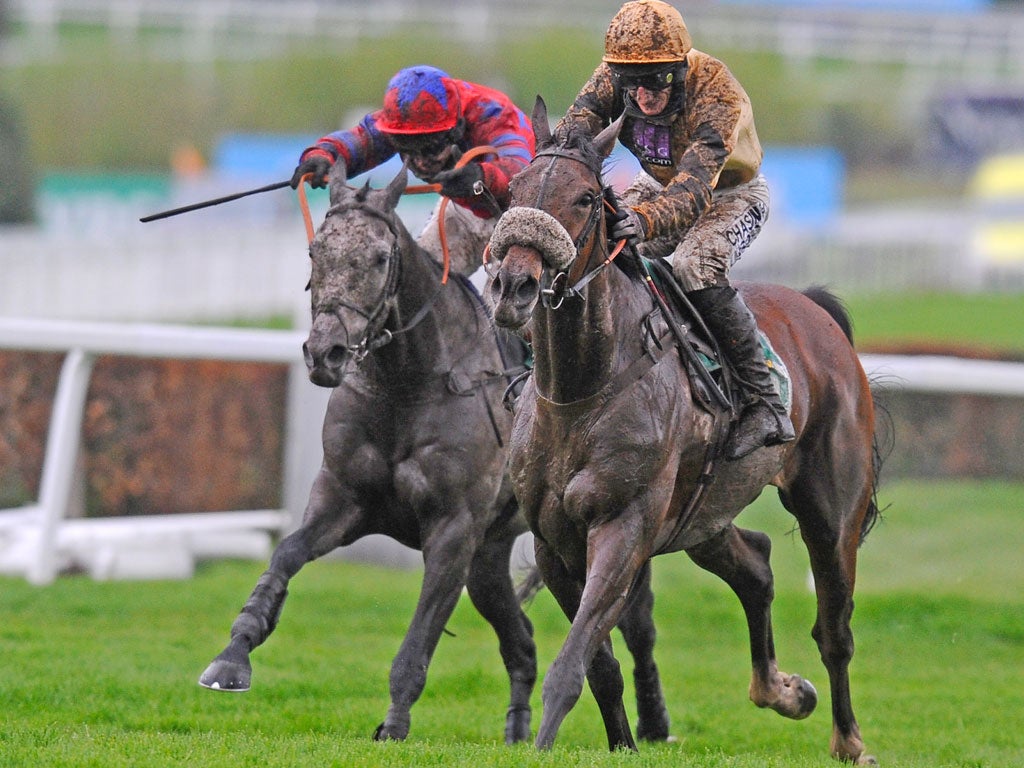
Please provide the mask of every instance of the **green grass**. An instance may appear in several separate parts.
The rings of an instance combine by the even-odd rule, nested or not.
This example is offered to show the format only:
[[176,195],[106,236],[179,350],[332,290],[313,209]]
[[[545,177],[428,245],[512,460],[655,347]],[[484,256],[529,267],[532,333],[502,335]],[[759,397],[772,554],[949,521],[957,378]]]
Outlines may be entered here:
[[[809,633],[815,605],[806,588],[806,553],[773,495],[767,492],[740,521],[772,534],[777,585],[774,617],[780,666],[814,680],[821,698],[817,712],[804,722],[787,721],[746,701],[749,660],[740,605],[726,588],[680,555],[660,558],[655,565],[659,658],[677,744],[647,746],[636,756],[607,753],[595,705],[587,692],[569,715],[550,754],[499,744],[508,692],[492,633],[464,599],[460,602],[438,649],[423,697],[413,710],[413,733],[405,743],[374,744],[369,737],[387,708],[387,672],[417,595],[419,575],[333,561],[310,564],[293,582],[280,627],[254,655],[254,689],[238,696],[198,688],[196,678],[227,639],[228,628],[264,565],[250,562],[209,563],[189,582],[96,582],[72,576],[40,589],[16,579],[0,579],[0,766],[306,766],[695,766],[748,768],[828,766],[829,700],[825,675]],[[1023,487],[1010,483],[899,483],[882,492],[888,510],[861,550],[857,609],[853,620],[858,646],[852,669],[854,702],[869,749],[889,768],[1018,767],[1024,744],[1019,717],[1024,708],[1024,570],[1019,565]],[[568,627],[546,592],[532,604],[542,672],[552,661]],[[540,716],[539,685],[534,697],[534,727]]]
[[901,294],[884,294],[843,297],[853,319],[856,342],[859,348],[865,349],[872,346],[927,345],[939,344],[964,345],[982,351],[992,351],[1024,356],[1024,330],[1020,321],[1024,314],[1024,293],[963,294],[923,292]]

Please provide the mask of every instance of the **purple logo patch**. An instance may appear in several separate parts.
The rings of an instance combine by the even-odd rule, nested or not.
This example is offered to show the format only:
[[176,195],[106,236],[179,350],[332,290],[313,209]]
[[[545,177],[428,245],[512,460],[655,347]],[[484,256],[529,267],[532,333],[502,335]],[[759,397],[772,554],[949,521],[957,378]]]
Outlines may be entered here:
[[671,154],[670,131],[669,126],[648,123],[638,119],[633,125],[633,141],[639,160],[643,163],[660,166],[669,166],[673,165]]

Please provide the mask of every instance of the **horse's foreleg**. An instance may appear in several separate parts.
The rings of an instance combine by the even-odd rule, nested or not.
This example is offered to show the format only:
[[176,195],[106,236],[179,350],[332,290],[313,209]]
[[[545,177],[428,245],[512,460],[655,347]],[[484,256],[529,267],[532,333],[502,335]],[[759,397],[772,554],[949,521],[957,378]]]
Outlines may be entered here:
[[537,548],[537,559],[549,588],[572,623],[567,639],[545,677],[542,694],[544,709],[536,741],[538,748],[550,748],[562,722],[581,695],[585,675],[601,712],[611,750],[623,748],[637,750],[622,700],[624,686],[620,668],[612,653],[609,635],[624,609],[628,593],[645,558],[639,557],[635,537],[628,534],[630,527],[621,518],[591,531],[588,537],[588,563],[586,580],[581,592],[579,582],[571,577],[559,558],[544,546]]
[[509,744],[528,740],[530,736],[530,699],[537,677],[536,651],[531,623],[517,602],[509,572],[509,560],[514,539],[511,535],[505,538],[484,543],[476,552],[471,565],[467,586],[469,595],[475,607],[494,629],[499,641],[499,649],[511,682],[511,697],[506,716],[505,741]]
[[771,604],[774,596],[773,577],[769,562],[771,543],[765,534],[730,526],[713,538],[687,550],[687,554],[700,566],[723,579],[733,590],[740,600],[747,619],[753,671],[749,694],[752,701],[759,707],[768,707],[789,718],[802,719],[813,711],[817,702],[817,693],[811,684],[798,675],[788,675],[777,668],[771,618]]
[[651,566],[649,561],[644,566],[618,624],[634,662],[633,673],[638,715],[637,736],[640,740],[663,741],[669,738],[669,719],[658,671],[653,654],[656,636],[656,630],[653,619],[654,596],[651,587]]
[[199,685],[215,690],[240,692],[249,690],[251,683],[250,653],[267,639],[276,627],[286,597],[288,582],[306,563],[344,543],[350,527],[338,524],[335,505],[339,503],[339,497],[329,490],[334,484],[322,473],[314,487],[303,523],[300,527],[282,540],[273,552],[268,568],[261,576],[230,630],[230,642],[199,677]]
[[[543,714],[534,745],[540,749],[551,749],[561,723],[581,695],[586,671],[581,660],[579,666],[572,669],[564,669],[558,673],[562,678],[555,682],[556,671],[553,664],[546,674],[542,688]],[[582,589],[578,581],[572,577],[557,554],[541,538],[535,538],[535,558],[546,585],[569,620],[573,619],[579,606]]]
[[465,510],[453,516],[447,515],[427,534],[423,545],[424,573],[421,590],[412,620],[391,668],[389,677],[390,703],[385,719],[375,730],[374,740],[402,740],[407,737],[411,723],[411,708],[421,695],[426,682],[427,670],[444,628],[453,611],[465,584],[475,546],[470,514]]
[[210,689],[241,692],[249,690],[251,683],[251,664],[249,658],[251,651],[264,642],[276,627],[287,593],[287,586],[290,579],[309,558],[309,548],[305,536],[309,532],[299,529],[281,541],[273,555],[268,569],[262,574],[244,606],[231,626],[229,643],[200,676],[199,684]]

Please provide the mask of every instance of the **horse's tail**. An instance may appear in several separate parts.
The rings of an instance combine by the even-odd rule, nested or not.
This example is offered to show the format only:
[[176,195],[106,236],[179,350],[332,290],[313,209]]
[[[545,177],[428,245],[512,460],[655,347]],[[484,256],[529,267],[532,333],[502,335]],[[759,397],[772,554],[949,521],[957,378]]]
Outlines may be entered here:
[[516,581],[515,588],[515,593],[518,605],[523,605],[529,602],[541,591],[545,588],[545,584],[541,575],[539,568],[534,563],[526,572],[519,575]]
[[803,294],[825,310],[835,321],[840,327],[849,341],[853,345],[853,324],[848,310],[842,300],[826,288],[822,286],[813,286],[803,291]]
[[[860,544],[864,541],[867,535],[881,516],[881,511],[878,505],[877,492],[881,470],[885,458],[892,449],[892,419],[887,410],[878,403],[869,389],[876,415],[883,417],[876,424],[876,428],[872,438],[872,489],[867,511],[861,525],[860,536]],[[840,327],[847,339],[853,344],[853,323],[849,312],[843,301],[826,288],[821,286],[812,286],[802,293],[825,310]]]

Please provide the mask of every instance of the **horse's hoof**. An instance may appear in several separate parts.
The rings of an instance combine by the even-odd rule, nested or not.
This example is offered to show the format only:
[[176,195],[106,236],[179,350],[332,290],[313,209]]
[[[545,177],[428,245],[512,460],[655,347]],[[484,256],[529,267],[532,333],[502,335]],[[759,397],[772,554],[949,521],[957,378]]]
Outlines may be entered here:
[[401,726],[390,725],[385,721],[378,726],[374,732],[373,737],[374,741],[405,741],[409,730],[408,726],[400,727]]
[[670,742],[672,738],[669,733],[669,723],[667,713],[662,717],[658,718],[654,721],[638,720],[636,731],[637,739],[646,742]]
[[198,682],[200,686],[213,690],[235,692],[244,692],[250,690],[251,680],[251,665],[247,663],[232,662],[218,659],[213,661],[200,677]]
[[785,676],[783,685],[773,690],[773,695],[769,698],[757,698],[752,692],[751,699],[760,707],[766,707],[785,717],[796,720],[804,719],[810,715],[816,707],[818,698],[816,690],[813,684],[796,674]]
[[787,695],[770,707],[778,713],[790,719],[798,720],[806,718],[815,710],[818,698],[816,689],[812,683],[798,675],[793,674],[788,677],[785,684]]
[[817,691],[811,682],[797,675],[792,675],[791,685],[796,686],[796,712],[792,715],[792,719],[803,719],[809,716],[816,708],[818,699]]
[[510,709],[507,715],[505,731],[505,743],[508,745],[530,741],[530,727],[531,711],[528,709]]

